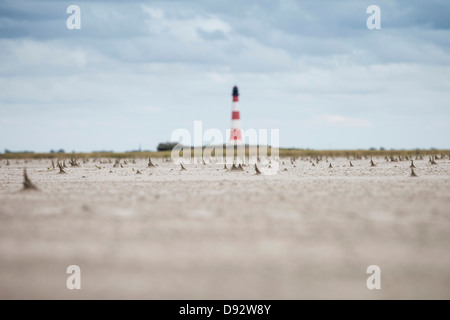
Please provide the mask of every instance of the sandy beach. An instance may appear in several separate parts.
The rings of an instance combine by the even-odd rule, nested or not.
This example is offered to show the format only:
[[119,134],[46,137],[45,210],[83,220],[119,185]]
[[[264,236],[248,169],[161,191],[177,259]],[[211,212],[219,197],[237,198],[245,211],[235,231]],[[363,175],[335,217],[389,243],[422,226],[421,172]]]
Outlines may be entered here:
[[[51,160],[11,160],[9,166],[0,160],[0,299],[7,299],[117,299],[350,299],[450,299],[450,159],[440,159],[435,166],[426,159],[414,161],[416,177],[410,177],[410,161],[391,162],[381,158],[374,158],[375,167],[370,167],[368,159],[352,160],[354,167],[344,158],[329,159],[313,166],[309,161],[297,159],[295,168],[286,158],[277,175],[255,175],[254,166],[244,167],[244,172],[230,172],[218,164],[189,164],[183,172],[178,165],[158,159],[152,161],[159,167],[147,168],[147,159],[138,159],[115,169],[111,163],[89,162],[65,169],[68,174],[58,174],[58,170],[51,169]],[[381,269],[381,290],[369,290],[366,286],[368,265],[378,265]],[[81,269],[81,290],[67,290],[68,265],[78,265]],[[22,191],[23,167],[40,191]]]

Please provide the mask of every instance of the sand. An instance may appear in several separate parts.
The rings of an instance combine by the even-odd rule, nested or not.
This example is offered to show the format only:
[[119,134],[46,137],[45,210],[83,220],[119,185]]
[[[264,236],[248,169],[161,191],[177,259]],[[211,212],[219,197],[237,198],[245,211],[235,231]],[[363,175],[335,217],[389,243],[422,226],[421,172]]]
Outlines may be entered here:
[[[437,165],[431,165],[427,160],[415,161],[417,178],[410,177],[409,161],[388,162],[381,158],[374,158],[377,167],[370,167],[368,159],[352,160],[354,167],[349,167],[348,159],[329,159],[333,168],[325,160],[313,167],[310,162],[297,160],[294,168],[287,159],[281,169],[288,168],[275,175],[256,175],[253,167],[245,167],[243,172],[228,172],[220,165],[189,164],[184,172],[175,164],[154,160],[160,167],[149,169],[145,159],[115,169],[112,164],[86,163],[77,168],[67,168],[65,175],[57,174],[58,170],[48,170],[51,160],[12,160],[10,167],[0,160],[0,299],[41,299],[94,299],[326,299],[335,298],[350,299],[450,299],[450,160],[436,160]],[[381,290],[369,290],[366,285],[368,265],[378,265],[381,269]],[[68,265],[78,265],[81,269],[81,290],[67,290]],[[24,165],[28,168],[28,175],[39,191],[21,191]]]

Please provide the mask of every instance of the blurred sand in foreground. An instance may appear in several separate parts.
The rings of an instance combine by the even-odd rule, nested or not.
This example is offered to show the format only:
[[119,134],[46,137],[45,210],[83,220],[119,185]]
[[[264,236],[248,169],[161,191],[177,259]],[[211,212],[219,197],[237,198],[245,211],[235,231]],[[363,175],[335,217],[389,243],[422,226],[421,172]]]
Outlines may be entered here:
[[[436,160],[437,165],[431,165],[427,160],[415,161],[417,178],[410,177],[409,161],[387,162],[383,158],[375,159],[376,167],[369,167],[369,160],[354,160],[352,168],[344,158],[330,160],[332,168],[324,160],[314,167],[307,161],[298,160],[294,168],[287,158],[278,175],[256,175],[253,166],[244,167],[245,172],[227,172],[222,165],[190,164],[185,172],[177,165],[156,160],[157,168],[148,168],[145,159],[116,168],[111,164],[87,163],[78,168],[66,168],[67,175],[57,175],[58,170],[48,170],[51,160],[12,161],[9,167],[1,160],[0,177],[0,298],[77,299],[81,298],[170,299],[299,299],[320,298],[390,299],[431,298],[450,299],[450,160]],[[66,268],[70,265],[80,265],[82,290],[68,290],[66,286]],[[368,290],[366,286],[366,267],[377,264],[381,269],[381,290]],[[28,176],[41,191],[21,192],[24,166],[28,167]]]

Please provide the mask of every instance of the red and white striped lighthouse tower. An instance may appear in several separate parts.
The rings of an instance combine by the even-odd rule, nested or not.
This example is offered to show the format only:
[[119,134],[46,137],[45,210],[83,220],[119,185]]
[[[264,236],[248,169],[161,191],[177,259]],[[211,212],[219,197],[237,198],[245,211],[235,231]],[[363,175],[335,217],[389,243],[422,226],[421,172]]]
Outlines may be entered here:
[[239,94],[237,86],[235,86],[234,85],[232,94],[233,98],[232,103],[232,117],[231,126],[230,139],[229,143],[237,144],[242,143],[241,123],[240,119],[239,102]]

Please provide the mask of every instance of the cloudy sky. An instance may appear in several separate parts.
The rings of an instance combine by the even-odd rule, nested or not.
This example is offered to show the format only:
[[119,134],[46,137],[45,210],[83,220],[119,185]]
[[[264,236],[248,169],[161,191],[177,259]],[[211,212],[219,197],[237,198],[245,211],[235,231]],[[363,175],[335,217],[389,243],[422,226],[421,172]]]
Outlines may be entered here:
[[[215,0],[175,1],[42,1],[0,0],[0,149],[45,151],[61,148],[72,151],[154,149],[159,142],[169,140],[174,129],[183,128],[193,131],[194,120],[203,120],[203,129],[216,128],[224,131],[230,126],[232,85],[239,85],[242,124],[244,128],[280,129],[280,146],[317,149],[362,148],[450,148],[450,0],[335,1]],[[77,4],[81,10],[81,30],[69,30],[66,26],[67,6]],[[376,3],[381,9],[381,30],[368,30],[366,7]]]

